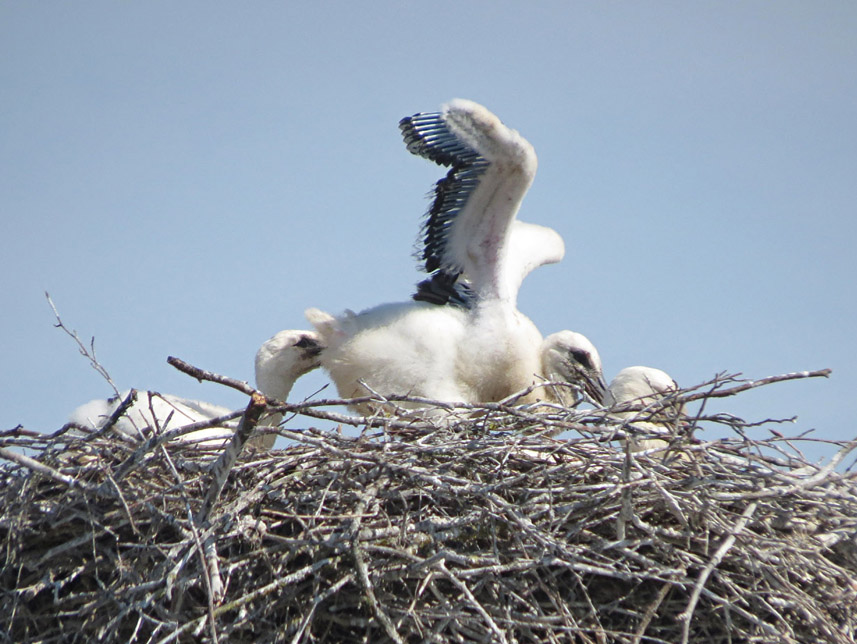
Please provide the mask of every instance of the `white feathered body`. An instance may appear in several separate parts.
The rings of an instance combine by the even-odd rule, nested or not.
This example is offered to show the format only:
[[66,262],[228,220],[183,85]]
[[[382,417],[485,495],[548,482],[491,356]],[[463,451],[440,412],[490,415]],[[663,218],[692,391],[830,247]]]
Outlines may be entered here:
[[[611,382],[605,400],[605,407],[627,403],[645,406],[651,405],[661,398],[679,389],[677,383],[665,372],[656,368],[641,366],[626,367],[618,373]],[[619,412],[614,416],[627,420],[640,430],[656,433],[670,433],[683,414],[683,409],[672,406],[668,406],[653,414],[647,410]],[[631,438],[631,446],[634,451],[638,451],[662,448],[668,446],[668,441],[653,439],[645,439]]]
[[307,310],[307,317],[315,326],[326,348],[321,356],[322,365],[328,372],[342,398],[369,396],[372,391],[385,395],[411,395],[443,400],[460,400],[467,394],[459,389],[459,380],[449,367],[456,362],[455,350],[465,330],[466,313],[453,307],[443,307],[421,302],[403,302],[377,306],[357,314],[349,312],[336,318],[315,309]]
[[[160,434],[196,423],[207,422],[232,413],[230,409],[202,401],[189,400],[168,394],[159,394],[147,391],[138,391],[136,399],[112,427],[120,433],[133,438],[148,438],[152,434]],[[129,394],[129,390],[109,399],[96,399],[77,408],[70,416],[70,422],[96,430],[102,428],[113,413]],[[238,422],[234,419],[220,426],[197,430],[182,435],[179,440],[186,443],[199,443],[206,447],[220,447],[231,437]]]
[[[525,315],[513,307],[500,307],[489,301],[479,305],[469,318],[464,342],[460,343],[457,364],[458,375],[464,382],[473,383],[472,397],[465,402],[486,402],[499,401],[532,385],[542,373],[540,348],[543,338],[534,323]],[[537,392],[523,398],[517,402],[530,402],[541,398]]]
[[[540,370],[539,354],[531,349],[541,344],[541,336],[534,324],[517,310],[487,306],[472,311],[420,302],[404,302],[381,305],[357,314],[348,313],[336,318],[314,309],[308,311],[307,316],[316,327],[326,347],[321,357],[322,365],[330,375],[342,397],[349,398],[367,396],[373,391],[383,395],[409,395],[450,402],[480,402],[500,400],[532,384]],[[361,405],[358,410],[367,411],[372,405]]]

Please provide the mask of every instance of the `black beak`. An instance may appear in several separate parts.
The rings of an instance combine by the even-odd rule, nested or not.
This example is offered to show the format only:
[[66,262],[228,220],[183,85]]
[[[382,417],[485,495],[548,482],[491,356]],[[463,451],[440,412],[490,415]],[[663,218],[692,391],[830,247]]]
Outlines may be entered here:
[[584,390],[591,399],[595,403],[599,406],[603,406],[606,393],[607,393],[607,385],[602,375],[598,374],[597,376],[584,378]]

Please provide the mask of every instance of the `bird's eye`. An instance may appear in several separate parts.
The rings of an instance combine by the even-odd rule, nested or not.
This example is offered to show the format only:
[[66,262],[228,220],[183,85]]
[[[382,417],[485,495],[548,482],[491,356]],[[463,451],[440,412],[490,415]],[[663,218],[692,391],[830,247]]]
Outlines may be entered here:
[[592,368],[591,360],[589,355],[586,351],[578,349],[572,349],[570,353],[576,362],[582,365],[587,368]]
[[318,346],[318,342],[315,340],[307,336],[303,336],[293,345],[300,348],[313,348]]

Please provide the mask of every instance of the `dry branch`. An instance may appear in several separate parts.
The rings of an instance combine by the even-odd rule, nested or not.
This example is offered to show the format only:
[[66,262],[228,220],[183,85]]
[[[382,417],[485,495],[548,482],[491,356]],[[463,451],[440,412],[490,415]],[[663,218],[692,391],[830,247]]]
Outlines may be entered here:
[[113,390],[115,395],[119,395],[119,391],[105,367],[101,365],[96,356],[94,336],[91,340],[88,348],[80,338],[76,331],[70,329],[64,324],[54,303],[47,290],[45,296],[51,308],[56,320],[55,327],[60,329],[70,337],[76,344],[80,353],[90,362],[90,366],[94,369],[106,380]]

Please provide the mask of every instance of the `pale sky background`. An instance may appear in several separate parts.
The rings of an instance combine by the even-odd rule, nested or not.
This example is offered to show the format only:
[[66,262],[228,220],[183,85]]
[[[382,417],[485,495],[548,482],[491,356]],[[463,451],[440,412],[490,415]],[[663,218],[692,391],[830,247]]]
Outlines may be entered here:
[[[0,427],[57,430],[76,406],[112,392],[54,323],[43,293],[49,290],[66,324],[87,340],[95,335],[98,356],[120,388],[146,388],[235,407],[246,404],[242,395],[209,383],[200,384],[165,364],[168,354],[232,377],[253,380],[253,358],[260,343],[283,328],[309,328],[302,311],[311,305],[334,312],[409,298],[420,275],[411,254],[430,188],[444,171],[406,152],[397,127],[399,118],[461,96],[482,103],[534,144],[540,169],[519,218],[555,228],[567,242],[565,261],[536,271],[524,282],[518,306],[547,334],[566,327],[587,334],[601,352],[608,381],[620,368],[640,363],[665,369],[683,385],[697,384],[724,370],[756,378],[793,371],[832,367],[833,378],[771,385],[712,406],[752,420],[798,415],[788,434],[815,428],[817,438],[846,440],[857,436],[854,407],[857,384],[857,252],[857,2],[313,2],[2,2],[0,14]],[[320,371],[298,383],[292,398],[309,394],[328,381]]]

